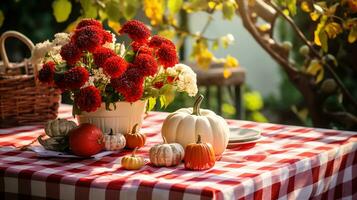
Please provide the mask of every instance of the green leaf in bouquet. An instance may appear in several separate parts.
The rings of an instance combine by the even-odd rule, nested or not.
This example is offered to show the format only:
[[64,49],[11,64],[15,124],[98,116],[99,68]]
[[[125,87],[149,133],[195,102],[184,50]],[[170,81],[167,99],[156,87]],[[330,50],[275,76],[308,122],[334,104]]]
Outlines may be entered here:
[[80,3],[82,7],[83,11],[83,16],[87,18],[97,18],[98,14],[98,9],[96,5],[95,4],[94,5],[92,0],[80,0]]
[[165,96],[161,95],[159,98],[160,104],[160,108],[163,108],[164,107],[166,103],[166,99]]
[[173,85],[169,84],[166,84],[162,87],[161,88],[159,92],[160,95],[165,95],[171,93],[175,90],[175,87]]
[[170,92],[172,93],[165,94],[165,100],[166,100],[165,104],[165,108],[173,102],[175,98],[175,93],[174,92]]
[[135,57],[135,53],[133,51],[129,51],[125,54],[124,59],[128,62],[132,62],[133,61]]
[[78,106],[74,103],[73,106],[72,112],[72,116],[75,117],[75,115],[77,115],[81,114],[81,111]]
[[157,100],[156,98],[150,97],[149,99],[148,97],[147,110],[148,111],[149,111],[153,110],[156,104]]
[[158,89],[154,88],[147,88],[146,98],[147,97],[152,97],[156,98],[160,95],[160,91]]
[[63,22],[67,20],[71,12],[72,6],[71,2],[67,0],[55,0],[52,4],[53,11],[53,15],[54,15],[57,22]]

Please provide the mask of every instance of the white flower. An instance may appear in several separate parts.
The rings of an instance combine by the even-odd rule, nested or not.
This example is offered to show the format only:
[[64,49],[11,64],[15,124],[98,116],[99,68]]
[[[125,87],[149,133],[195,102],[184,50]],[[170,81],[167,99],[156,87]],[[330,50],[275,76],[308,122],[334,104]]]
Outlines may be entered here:
[[125,53],[126,50],[124,42],[120,44],[118,44],[120,43],[116,44],[115,49],[118,49],[119,52],[117,52],[119,55],[123,57]]
[[55,36],[55,38],[52,43],[57,46],[62,46],[70,42],[70,35],[67,33],[57,33],[53,36]]
[[47,52],[48,52],[52,49],[54,45],[48,40],[45,41],[41,43],[37,43],[34,48],[32,54],[31,58],[31,62],[34,64],[38,64],[45,56]]
[[166,72],[169,76],[177,76],[178,72],[173,68],[168,68],[167,67]]
[[112,36],[112,42],[107,42],[102,46],[113,50],[115,50],[116,44],[116,36],[112,33],[110,31],[106,31],[109,32]]
[[196,75],[190,67],[186,65],[182,64],[176,64],[173,68],[172,66],[172,70],[168,70],[171,68],[169,68],[165,71],[169,74],[174,74],[173,69],[178,75],[177,83],[178,91],[183,92],[187,92],[189,96],[194,96],[196,95],[198,91],[197,84],[197,80]]
[[226,46],[232,45],[234,43],[235,39],[233,35],[232,34],[228,34],[225,36],[221,37],[222,43]]
[[100,69],[93,69],[92,71],[93,75],[90,76],[88,81],[85,83],[83,87],[92,86],[96,85],[93,83],[99,83],[105,85],[109,84],[110,82],[110,77],[108,76],[104,73],[102,68],[98,68]]

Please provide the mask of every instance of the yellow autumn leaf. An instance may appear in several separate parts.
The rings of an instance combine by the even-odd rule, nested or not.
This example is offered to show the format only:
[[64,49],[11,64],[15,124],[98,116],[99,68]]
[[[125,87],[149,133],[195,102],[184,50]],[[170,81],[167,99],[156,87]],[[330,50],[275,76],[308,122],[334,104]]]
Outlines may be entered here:
[[319,13],[315,11],[310,13],[310,18],[314,21],[318,20],[318,18],[319,18],[321,14],[319,14]]
[[284,15],[289,16],[290,14],[289,10],[288,9],[284,9],[283,12]]
[[229,68],[238,67],[239,65],[239,64],[238,60],[230,55],[227,55],[225,61],[224,67]]
[[115,33],[119,35],[119,30],[121,29],[121,25],[120,23],[116,21],[108,20],[108,25]]
[[321,20],[320,19],[320,23],[317,26],[315,31],[314,32],[314,43],[319,46],[321,46],[320,36],[320,32],[323,32],[324,30],[325,25],[326,23],[327,17],[325,16],[323,16]]
[[223,77],[227,79],[228,78],[232,75],[232,73],[230,69],[226,68],[224,68],[223,73]]
[[234,106],[230,104],[226,103],[223,103],[221,108],[222,108],[223,113],[230,115],[234,115],[236,112],[236,110]]
[[339,24],[335,22],[333,22],[326,24],[325,28],[324,29],[324,30],[327,34],[329,38],[333,39],[334,38],[339,34],[342,33],[342,28]]
[[199,53],[201,54],[196,55],[196,61],[200,67],[205,68],[203,69],[208,69],[210,65],[211,64],[214,57],[214,55],[207,49],[206,49],[204,50],[203,51]]
[[256,122],[260,122],[265,123],[263,122],[268,122],[268,120],[261,112],[255,111],[250,114],[249,119]]
[[310,13],[311,11],[312,13],[313,8],[313,4],[312,6],[311,1],[302,1],[300,6],[302,11]]
[[330,16],[335,14],[336,10],[339,5],[339,3],[335,3],[335,4],[328,8],[326,12],[325,13],[325,14]]
[[348,36],[348,42],[350,43],[354,43],[357,39],[357,26],[353,26],[350,31],[349,35]]
[[80,22],[81,18],[77,18],[76,20],[71,23],[66,27],[65,32],[69,33],[74,31],[74,30],[79,22]]
[[264,105],[262,97],[258,91],[250,91],[252,92],[248,92],[244,93],[243,98],[244,104],[246,109],[250,111],[257,111],[263,108],[263,104]]
[[267,23],[265,24],[263,24],[258,27],[260,31],[265,32],[269,31],[271,29],[271,25]]
[[324,69],[322,65],[318,60],[314,59],[310,62],[310,64],[307,69],[306,72],[307,73],[315,77],[315,82],[318,83],[322,81],[324,77]]
[[164,9],[165,0],[144,0],[144,10],[145,14],[150,20],[151,24],[155,26],[156,25],[160,24],[162,21],[163,15],[165,10]]

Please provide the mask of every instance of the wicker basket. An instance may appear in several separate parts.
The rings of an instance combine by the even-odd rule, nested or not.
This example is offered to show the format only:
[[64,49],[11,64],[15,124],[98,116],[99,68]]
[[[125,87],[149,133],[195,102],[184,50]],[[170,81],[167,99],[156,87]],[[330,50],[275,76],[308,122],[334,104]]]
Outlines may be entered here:
[[57,117],[60,98],[60,91],[56,89],[40,83],[36,80],[37,69],[37,65],[31,65],[28,59],[26,59],[22,62],[18,63],[13,63],[9,62],[5,49],[5,40],[10,37],[13,37],[18,39],[27,45],[31,51],[34,47],[33,43],[25,36],[15,31],[9,31],[2,34],[0,40],[0,51],[2,62],[0,62],[0,126],[1,128],[14,126],[36,124],[42,124],[50,119],[54,119]]

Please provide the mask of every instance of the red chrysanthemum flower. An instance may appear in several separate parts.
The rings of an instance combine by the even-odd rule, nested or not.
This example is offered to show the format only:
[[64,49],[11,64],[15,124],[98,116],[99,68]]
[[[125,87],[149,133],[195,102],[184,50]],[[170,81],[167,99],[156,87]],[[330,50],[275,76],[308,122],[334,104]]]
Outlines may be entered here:
[[106,60],[103,65],[103,68],[104,72],[112,78],[117,78],[119,77],[124,73],[127,68],[128,64],[124,59],[119,56],[113,56],[111,57],[106,59]]
[[102,28],[102,26],[101,22],[98,21],[93,19],[84,19],[80,21],[76,27],[76,29],[78,29],[88,26],[96,26],[100,28]]
[[148,45],[144,43],[137,42],[133,41],[135,42],[132,42],[131,46],[132,46],[133,51],[139,54],[151,54],[152,56],[153,52],[153,49],[148,46]]
[[140,74],[141,72],[143,76],[151,76],[155,75],[158,70],[158,65],[155,58],[152,56],[148,54],[140,54],[138,55],[137,55],[134,61],[134,66],[140,69]]
[[172,67],[173,66],[178,63],[178,58],[176,50],[170,45],[166,44],[162,44],[158,50],[157,50],[156,54],[158,58],[160,64],[164,66],[164,68]]
[[155,48],[159,48],[162,44],[166,44],[171,46],[176,49],[175,44],[170,40],[166,38],[156,35],[154,36],[150,39],[149,43],[148,43],[150,47]]
[[79,29],[77,29],[72,37],[72,41],[77,45],[79,49],[84,50],[91,52],[95,51],[95,49],[101,45],[103,41],[103,33],[104,31],[100,28],[96,26],[86,26]]
[[63,92],[67,90],[67,86],[65,81],[65,77],[63,72],[58,72],[60,73],[55,73],[54,76],[54,82],[55,86],[56,86]]
[[39,71],[38,76],[39,81],[44,82],[42,83],[52,84],[54,83],[54,79],[55,67],[56,66],[54,62],[53,61],[49,61],[44,64],[43,65],[41,70]]
[[129,68],[128,69],[121,77],[114,79],[111,80],[111,84],[114,89],[122,95],[124,96],[126,102],[134,102],[142,98],[143,92],[143,83],[144,79],[140,74],[137,68],[133,67]]
[[93,52],[94,63],[99,67],[103,67],[106,60],[111,57],[116,56],[115,52],[112,50],[108,48],[102,47],[98,47],[94,53]]
[[88,81],[89,77],[89,73],[85,68],[80,66],[75,66],[77,67],[74,67],[64,73],[64,79],[65,85],[67,89],[78,89],[81,87]]
[[113,42],[113,37],[111,33],[107,31],[103,30],[103,39],[102,44],[105,44],[106,42],[111,43]]
[[62,59],[64,59],[67,63],[69,65],[75,65],[76,62],[79,61],[82,55],[82,54],[81,50],[73,43],[71,42],[61,47],[60,56],[61,54]]
[[151,34],[151,32],[145,24],[139,21],[135,20],[131,20],[127,22],[126,22],[119,31],[122,34],[126,33],[127,34],[128,34],[131,39],[135,41],[144,43],[147,42],[147,41]]
[[93,86],[87,86],[89,87],[82,88],[75,96],[74,103],[78,106],[81,111],[92,112],[96,111],[101,105],[102,102],[101,97],[100,90]]

